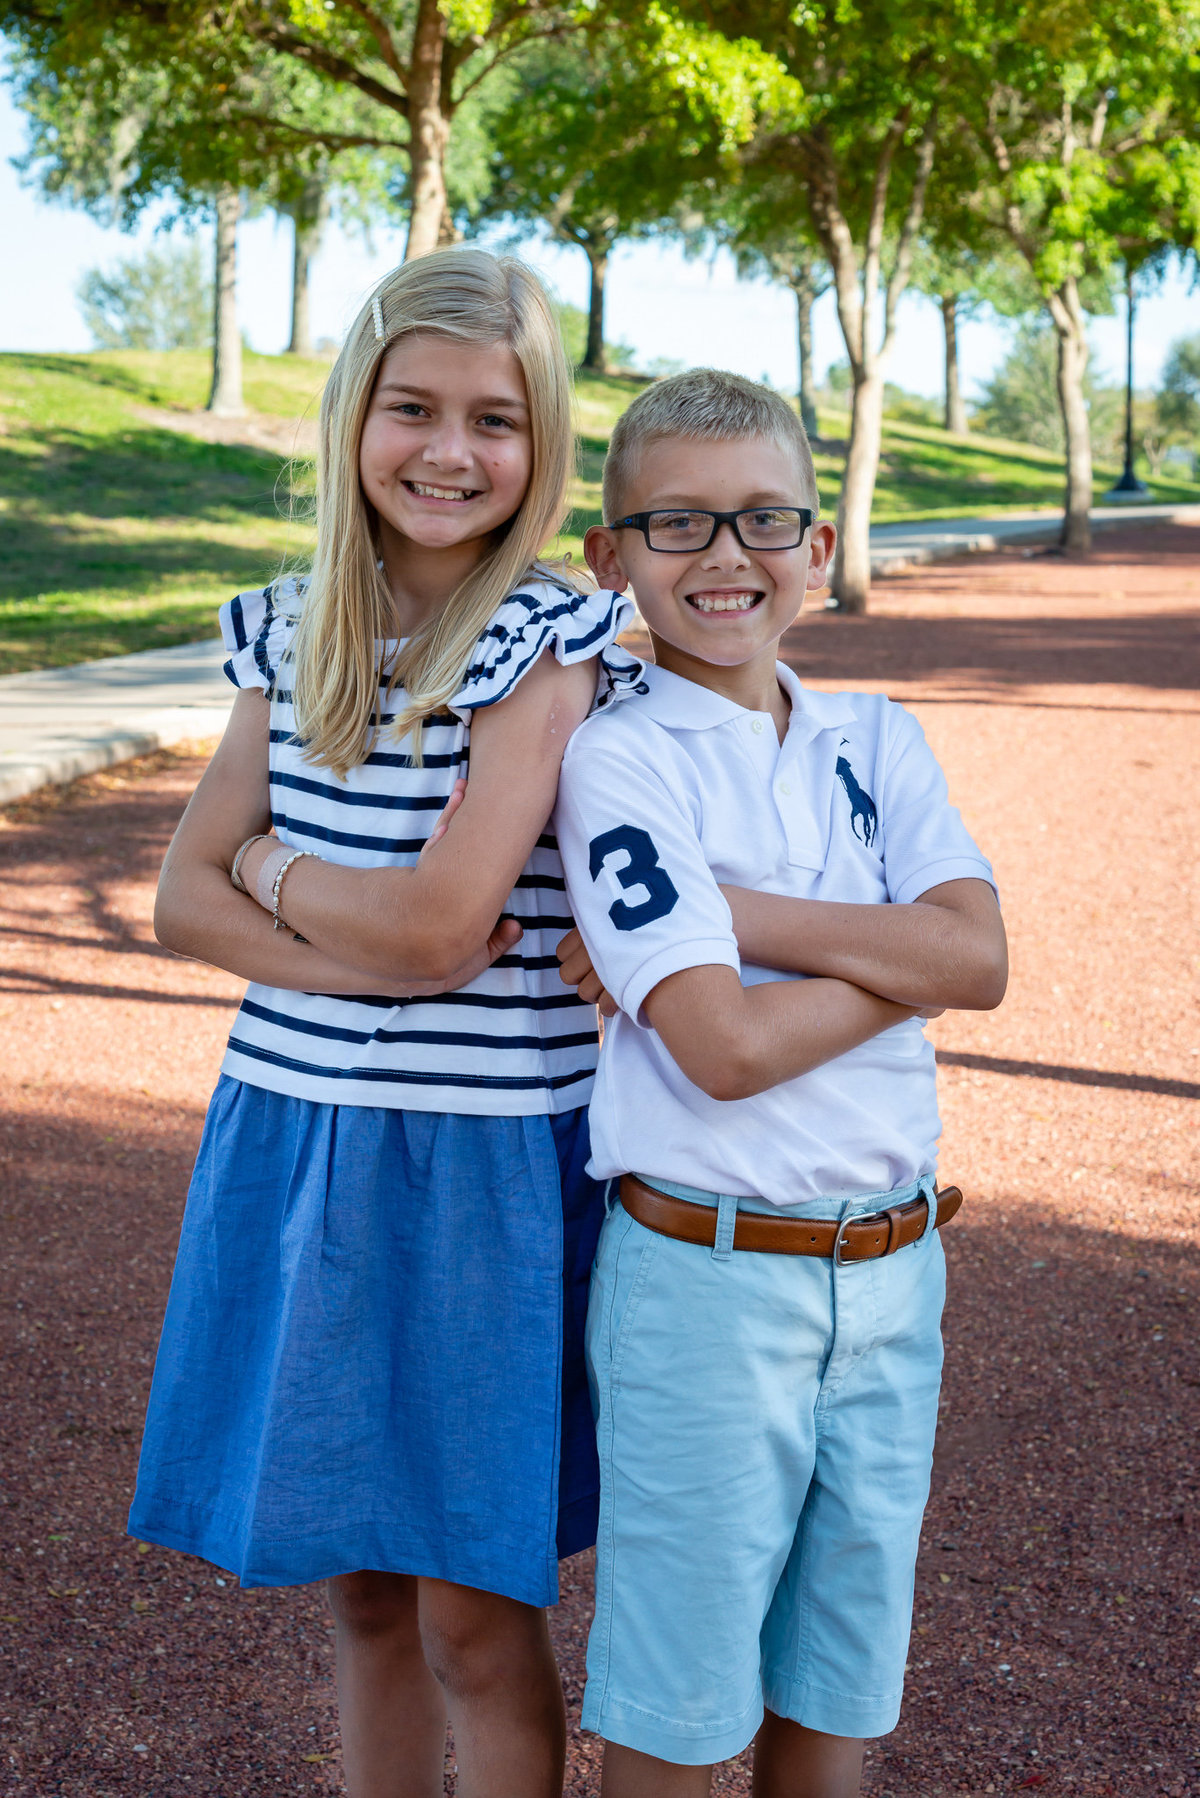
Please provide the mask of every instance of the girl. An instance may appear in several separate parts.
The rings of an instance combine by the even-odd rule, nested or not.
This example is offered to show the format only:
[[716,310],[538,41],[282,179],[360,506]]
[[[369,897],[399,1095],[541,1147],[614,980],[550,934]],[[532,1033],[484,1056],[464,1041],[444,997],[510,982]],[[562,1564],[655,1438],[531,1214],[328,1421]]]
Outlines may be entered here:
[[630,610],[614,593],[577,593],[535,561],[562,521],[571,456],[569,373],[546,295],[519,262],[458,249],[432,255],[392,273],[353,325],[322,399],[316,550],[309,578],[235,599],[221,614],[237,696],[228,730],[186,813],[164,864],[155,926],[164,944],[249,978],[199,1149],[153,1384],[130,1532],[235,1569],[245,1585],[327,1581],[335,1623],[345,1773],[352,1798],[428,1798],[441,1793],[446,1716],[453,1724],[463,1798],[539,1798],[562,1791],[563,1703],[542,1607],[557,1598],[557,1557],[594,1541],[596,1474],[580,1337],[599,1204],[587,1175],[586,1108],[596,1053],[594,1013],[558,980],[554,946],[570,924],[556,843],[545,833],[565,741],[601,686],[637,678],[637,663],[611,646]]

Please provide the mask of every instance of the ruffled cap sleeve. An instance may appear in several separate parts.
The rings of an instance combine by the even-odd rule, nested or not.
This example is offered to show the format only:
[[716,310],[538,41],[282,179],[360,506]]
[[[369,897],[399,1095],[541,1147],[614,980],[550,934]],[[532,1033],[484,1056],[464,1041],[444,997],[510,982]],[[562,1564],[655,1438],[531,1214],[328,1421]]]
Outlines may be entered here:
[[603,707],[626,691],[635,691],[641,681],[643,664],[614,641],[636,619],[635,607],[627,597],[607,589],[582,593],[558,582],[538,580],[515,591],[502,604],[479,639],[460,688],[449,702],[449,709],[469,721],[470,711],[497,703],[513,691],[523,676],[549,647],[564,666],[598,656],[602,665],[596,705]]
[[222,670],[234,686],[240,689],[256,688],[269,692],[275,684],[280,666],[296,624],[302,590],[295,581],[289,580],[238,595],[219,609],[220,629],[225,648],[229,653]]

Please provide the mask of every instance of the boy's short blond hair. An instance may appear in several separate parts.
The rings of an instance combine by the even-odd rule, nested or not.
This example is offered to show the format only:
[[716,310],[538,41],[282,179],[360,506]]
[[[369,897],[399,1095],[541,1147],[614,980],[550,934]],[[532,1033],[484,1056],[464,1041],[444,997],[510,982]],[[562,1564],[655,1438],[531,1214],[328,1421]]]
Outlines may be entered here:
[[728,371],[700,367],[653,384],[640,393],[615,423],[604,467],[602,500],[605,521],[614,521],[628,509],[626,499],[643,447],[653,442],[677,438],[719,441],[767,437],[795,456],[801,481],[801,499],[820,506],[810,443],[800,419],[789,403],[773,390]]

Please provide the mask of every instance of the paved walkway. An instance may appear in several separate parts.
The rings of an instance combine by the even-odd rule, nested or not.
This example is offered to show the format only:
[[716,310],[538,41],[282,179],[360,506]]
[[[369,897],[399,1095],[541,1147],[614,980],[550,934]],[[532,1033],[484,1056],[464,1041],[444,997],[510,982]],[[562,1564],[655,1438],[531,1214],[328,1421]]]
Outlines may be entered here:
[[[61,783],[154,749],[221,734],[234,693],[221,671],[223,651],[215,640],[76,665],[68,668],[0,678],[0,805],[49,784]],[[1034,511],[999,516],[875,526],[871,533],[873,574],[890,574],[904,567],[1012,545],[1054,541],[1062,524],[1059,512]],[[1092,511],[1093,529],[1101,531],[1135,522],[1150,524],[1200,517],[1200,507],[1116,506]]]

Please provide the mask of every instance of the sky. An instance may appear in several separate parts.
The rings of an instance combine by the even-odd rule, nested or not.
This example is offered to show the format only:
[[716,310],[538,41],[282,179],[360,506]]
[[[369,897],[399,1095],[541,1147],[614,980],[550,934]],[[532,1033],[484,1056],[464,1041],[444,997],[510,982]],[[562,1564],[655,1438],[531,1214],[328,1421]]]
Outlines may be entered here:
[[[688,260],[677,246],[665,242],[619,245],[609,266],[605,338],[631,345],[642,368],[661,358],[687,364],[716,364],[791,390],[797,381],[795,304],[786,289],[740,279],[727,252],[710,261]],[[25,147],[24,123],[7,89],[0,85],[0,224],[10,276],[0,287],[0,350],[77,351],[92,347],[75,296],[83,272],[135,254],[161,236],[162,210],[149,212],[132,235],[102,226],[82,212],[46,202],[21,181],[10,160]],[[315,262],[312,291],[314,335],[338,340],[380,277],[403,258],[404,227],[346,231],[332,225]],[[249,345],[264,353],[279,353],[289,337],[291,223],[267,214],[243,223],[239,232],[239,309]],[[1200,293],[1189,293],[1185,277],[1177,273],[1138,305],[1134,376],[1139,387],[1154,387],[1171,341],[1200,328]],[[912,392],[937,398],[943,383],[941,313],[925,296],[909,293],[899,307],[897,340],[888,376]],[[973,397],[1007,351],[1012,327],[982,318],[959,326],[960,367],[968,399]],[[521,250],[561,298],[577,306],[587,304],[588,267],[581,250],[531,240]],[[1124,320],[1119,316],[1094,320],[1091,330],[1095,372],[1101,379],[1124,380]],[[814,353],[818,377],[844,354],[831,294],[825,295],[814,312]],[[207,244],[212,230],[198,226]]]

